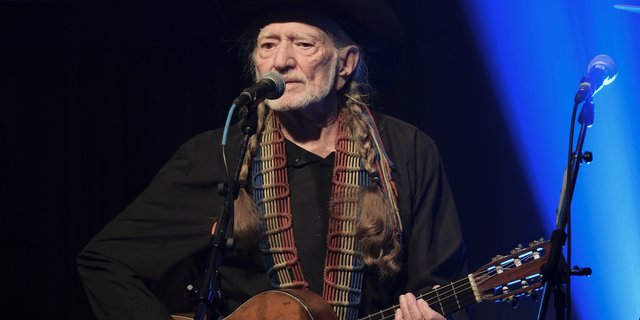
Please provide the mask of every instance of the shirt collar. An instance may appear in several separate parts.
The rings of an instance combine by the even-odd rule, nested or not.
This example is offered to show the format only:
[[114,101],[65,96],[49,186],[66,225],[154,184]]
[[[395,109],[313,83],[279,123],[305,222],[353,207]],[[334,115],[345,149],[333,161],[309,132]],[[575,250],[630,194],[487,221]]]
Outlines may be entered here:
[[302,148],[289,140],[285,139],[285,148],[287,156],[287,164],[290,166],[303,166],[310,163],[320,163],[324,165],[330,166],[334,166],[335,156],[335,152],[333,152],[324,158],[317,155]]

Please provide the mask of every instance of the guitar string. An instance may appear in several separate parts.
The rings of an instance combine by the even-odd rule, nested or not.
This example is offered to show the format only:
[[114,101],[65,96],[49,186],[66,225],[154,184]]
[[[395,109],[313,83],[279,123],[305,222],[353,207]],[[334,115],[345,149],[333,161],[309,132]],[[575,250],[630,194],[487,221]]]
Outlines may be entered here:
[[[423,298],[431,294],[438,293],[436,296],[431,298],[427,297],[426,302],[430,305],[436,302],[449,299],[454,296],[457,296],[457,294],[450,294],[455,288],[456,290],[455,284],[469,279],[466,277],[453,282],[445,286],[441,287],[443,289],[448,288],[452,288],[451,290],[442,292],[442,295],[437,289],[421,295],[417,296],[417,299]],[[383,314],[388,311],[394,310],[399,308],[399,305],[395,305],[391,307],[372,314],[362,319],[370,318],[375,315]],[[497,273],[496,269],[489,271],[488,268],[482,268],[484,269],[473,274],[475,278],[481,276],[491,273],[489,272],[495,272]],[[503,266],[502,266],[504,271],[508,271],[515,267],[515,259],[509,263]],[[521,259],[522,264],[529,262],[533,259],[533,255],[529,255]],[[466,283],[458,288],[463,288],[467,284],[469,287],[458,292],[464,292],[473,289],[470,283]],[[388,319],[384,315],[382,319]],[[490,277],[496,276],[497,274],[493,275],[490,275]],[[442,296],[445,294],[449,294],[450,295]]]
[[[497,271],[494,269],[489,272],[488,268],[481,271],[474,273],[474,277],[482,276],[491,272],[496,272],[496,274],[489,277],[497,276]],[[507,264],[503,266],[504,273],[505,272],[517,267],[514,260]],[[444,288],[450,287],[454,289],[456,284],[462,281],[468,280],[468,276],[467,278],[463,278],[453,282],[441,288]],[[530,262],[533,258],[533,256],[528,256],[521,259],[522,264]],[[435,293],[435,291],[431,291],[418,297],[421,298],[432,293]],[[451,295],[445,297],[441,299],[447,299],[453,296]],[[451,290],[444,292],[444,294],[450,293]],[[433,300],[435,298],[429,298],[429,300]],[[436,302],[438,297],[435,296]]]
[[[366,317],[361,319],[362,320],[367,319],[371,319],[375,316],[381,315],[381,318],[375,318],[378,319],[390,319],[395,317],[395,310],[399,308],[399,305],[397,305],[392,307],[370,315]],[[451,301],[445,304],[441,304],[441,309],[443,313],[450,311],[452,312],[461,309],[456,307],[457,303]],[[475,301],[474,295],[467,295],[463,298],[458,300],[466,301],[471,299]],[[434,292],[429,293],[420,295],[416,299],[422,298],[427,295]],[[454,295],[450,295],[441,299],[446,300]],[[390,314],[386,315],[383,314],[390,311],[394,311]],[[468,288],[460,292],[467,291],[472,288]],[[453,306],[453,309],[450,308]]]
[[[440,309],[443,314],[455,311],[460,309],[477,302],[475,296],[469,283],[467,288],[460,290],[463,287],[458,287],[457,294],[441,295],[426,299],[427,303],[435,310]],[[399,308],[399,305],[394,305],[393,307],[382,310],[362,319],[371,319],[375,316],[382,316],[378,319],[383,319],[394,318],[395,310]],[[418,296],[417,299],[423,298],[428,295],[434,293],[430,291],[430,293]],[[382,314],[393,311],[393,313],[387,316]],[[456,296],[456,300],[449,300],[452,296]],[[465,301],[473,301],[474,303],[468,304]],[[435,302],[439,302],[439,305],[434,305]],[[459,305],[462,301],[463,306]],[[450,290],[446,293],[449,293],[453,290]]]
[[[443,305],[442,309],[444,309],[444,312],[451,313],[455,311],[461,309],[456,306],[454,306],[452,310],[451,307],[455,304],[453,303],[450,303]],[[393,311],[391,314],[386,315],[382,315],[378,318],[374,318],[382,320],[395,318],[395,309],[400,306],[397,306]],[[373,319],[372,317],[375,315],[381,314],[388,311],[392,311],[392,307],[391,309],[387,309],[383,311],[385,312],[380,312],[360,319],[360,320]],[[475,301],[475,298],[472,298],[473,301]],[[466,301],[468,300],[464,300],[462,301]],[[465,307],[467,306],[469,305],[465,305]]]
[[[436,301],[441,300],[448,299],[455,295],[455,293],[452,295],[445,296],[442,298],[439,297],[442,295],[431,298],[428,298],[427,302],[431,304]],[[468,278],[463,278],[450,284],[441,288],[452,287],[452,290],[446,291],[442,294],[447,294],[452,292],[456,288],[455,284],[461,281],[468,280]],[[513,261],[503,266],[505,272],[519,266],[515,266],[515,261]],[[483,271],[475,273],[474,276],[481,276],[488,273],[493,272],[495,269],[491,271],[484,269]],[[534,257],[528,256],[521,259],[523,264],[529,262]],[[419,298],[421,298],[432,293],[435,293],[435,291],[431,291],[420,296]],[[464,290],[473,289],[470,287]],[[492,277],[497,275],[497,274],[490,276]],[[470,282],[469,286],[471,286]],[[439,290],[438,293],[439,295]]]
[[[473,289],[470,282],[466,282],[458,287],[457,294],[451,294],[456,287],[457,284],[469,279],[467,278],[463,278],[448,285],[439,288],[433,291],[420,295],[416,297],[418,299],[426,297],[425,301],[431,306],[433,306],[435,302],[440,302],[440,306],[444,313],[444,309],[448,309],[454,303],[452,302],[443,305],[441,302],[449,299],[454,296],[456,296],[456,300],[459,300],[457,296],[459,295],[466,294],[462,299],[467,298],[472,296],[472,295],[468,295],[468,291]],[[378,319],[387,319],[394,318],[395,311],[393,315],[382,315],[385,313],[390,311],[394,311],[399,308],[399,305],[395,305],[391,307],[372,314],[362,319],[365,319],[380,315],[382,318]],[[451,288],[453,288],[448,290],[441,292],[440,290]],[[433,295],[437,293],[438,294],[432,297],[428,297],[429,295]],[[458,289],[466,287],[467,285],[467,288],[460,290]],[[475,294],[473,296],[475,302]],[[433,308],[434,310],[437,308]],[[477,273],[480,274],[481,272]]]
[[[494,271],[497,272],[495,268],[490,271],[489,272],[488,268],[483,268],[482,271],[477,271],[479,272],[474,273],[474,276],[482,276],[486,274]],[[522,264],[524,264],[533,260],[531,259],[536,260],[532,255],[528,255],[528,256],[521,259]],[[501,267],[506,268],[506,270],[504,271],[511,270],[511,268],[514,268],[515,263],[515,259],[514,261],[512,261],[508,264]]]
[[[373,316],[385,313],[385,312],[397,309],[400,305],[395,305],[391,307],[372,314],[367,317],[370,318]],[[441,290],[446,288],[453,287],[458,283],[467,280],[468,282],[468,278],[463,278],[448,285],[435,289],[440,293],[439,289]],[[469,287],[459,291],[464,292],[472,289],[469,282],[463,284],[458,288],[462,288],[465,286],[469,286]],[[416,297],[417,299],[424,298],[424,297],[435,293],[435,291],[430,291],[430,292],[420,295]],[[424,300],[431,305],[436,301],[438,301],[438,297],[434,297],[437,299],[430,298],[426,298],[430,301]],[[450,298],[455,295],[450,295],[444,296],[440,295],[440,300],[445,300]],[[452,292],[451,290],[443,292],[444,294]],[[382,318],[385,319],[387,318]]]

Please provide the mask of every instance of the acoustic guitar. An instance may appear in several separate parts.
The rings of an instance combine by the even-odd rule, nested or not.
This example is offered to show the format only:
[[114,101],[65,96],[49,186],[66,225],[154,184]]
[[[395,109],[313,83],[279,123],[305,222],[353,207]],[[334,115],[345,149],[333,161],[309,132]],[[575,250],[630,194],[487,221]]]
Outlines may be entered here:
[[[506,256],[497,255],[492,261],[466,277],[418,296],[426,301],[433,310],[445,316],[480,302],[487,301],[506,301],[517,304],[522,295],[533,295],[535,300],[542,285],[539,272],[541,266],[547,262],[548,257],[545,253],[549,250],[550,243],[542,239],[532,242],[525,250],[521,245]],[[282,289],[267,291],[253,297],[244,303],[224,320],[240,320],[244,319],[255,320],[280,319],[303,320],[322,319],[337,320],[337,317],[327,302],[321,297],[311,291]],[[393,319],[396,311],[400,306],[395,305],[360,319],[364,320]],[[185,319],[194,314],[184,314],[179,316],[174,314],[174,320]]]

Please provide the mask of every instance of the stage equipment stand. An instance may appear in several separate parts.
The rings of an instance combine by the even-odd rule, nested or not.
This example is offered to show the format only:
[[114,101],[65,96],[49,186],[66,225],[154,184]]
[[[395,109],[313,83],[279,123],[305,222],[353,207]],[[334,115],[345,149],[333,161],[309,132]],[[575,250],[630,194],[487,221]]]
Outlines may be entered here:
[[[221,195],[226,196],[226,199],[223,210],[214,226],[215,231],[212,237],[210,246],[211,250],[201,288],[197,293],[198,307],[195,315],[194,320],[203,320],[205,315],[209,313],[208,319],[214,319],[211,312],[213,301],[220,297],[220,284],[218,278],[218,270],[219,266],[223,260],[227,249],[233,250],[235,243],[233,237],[234,209],[234,201],[237,199],[240,186],[238,179],[249,140],[256,131],[258,118],[256,108],[247,108],[248,112],[242,125],[243,141],[236,163],[233,179],[230,183],[220,183],[218,190]],[[226,156],[223,149],[223,154],[226,168]]]
[[[591,152],[582,153],[585,138],[587,130],[594,122],[594,105],[590,96],[585,102],[578,118],[581,127],[575,151],[571,154],[565,174],[565,184],[562,191],[558,212],[556,227],[551,236],[551,245],[548,262],[541,267],[541,273],[544,284],[542,299],[537,320],[544,320],[547,312],[551,291],[554,291],[554,307],[556,311],[556,320],[565,319],[566,301],[566,296],[562,289],[562,285],[569,282],[570,275],[591,275],[591,268],[579,268],[569,269],[562,253],[567,237],[565,230],[569,223],[569,235],[570,233],[570,211],[573,194],[577,179],[580,165],[583,161],[587,163],[591,162],[593,157]],[[571,144],[573,140],[573,123],[575,123],[575,111],[580,102],[576,100],[572,118]]]

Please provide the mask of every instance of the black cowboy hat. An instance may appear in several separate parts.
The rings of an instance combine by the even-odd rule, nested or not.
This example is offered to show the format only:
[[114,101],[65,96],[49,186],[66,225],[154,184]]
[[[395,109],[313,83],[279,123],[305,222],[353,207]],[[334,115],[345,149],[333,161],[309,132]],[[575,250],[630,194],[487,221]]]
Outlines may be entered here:
[[390,82],[400,65],[402,60],[404,48],[404,33],[400,22],[390,7],[382,0],[224,0],[216,0],[229,26],[236,35],[240,35],[262,17],[281,8],[293,7],[305,9],[319,13],[331,19],[344,29],[363,50],[369,70],[369,76],[372,83],[377,86],[381,86]]

